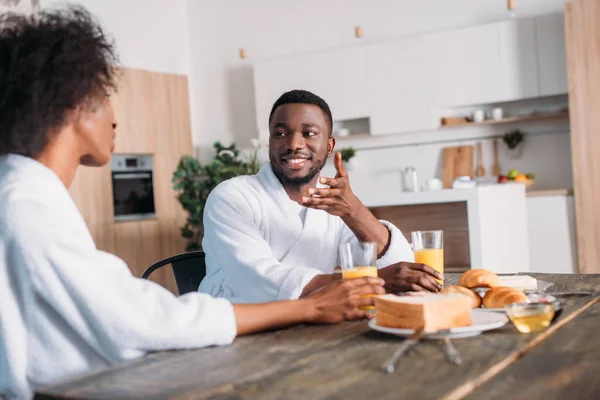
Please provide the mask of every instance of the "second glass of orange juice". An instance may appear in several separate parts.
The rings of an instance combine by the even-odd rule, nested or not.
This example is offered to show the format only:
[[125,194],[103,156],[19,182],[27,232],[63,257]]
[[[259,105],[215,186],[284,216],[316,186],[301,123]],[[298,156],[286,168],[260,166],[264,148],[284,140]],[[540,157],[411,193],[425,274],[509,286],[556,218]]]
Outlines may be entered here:
[[[377,250],[376,243],[370,242],[359,242],[341,244],[339,249],[340,263],[343,279],[351,279],[365,277],[377,277],[378,273],[377,268],[375,263],[377,258]],[[373,306],[360,307],[363,310],[373,310]]]
[[[412,241],[414,254],[416,263],[426,264],[443,275],[444,271],[443,231],[439,230],[434,231],[419,231],[411,232]],[[442,281],[438,280],[438,282],[443,283]]]

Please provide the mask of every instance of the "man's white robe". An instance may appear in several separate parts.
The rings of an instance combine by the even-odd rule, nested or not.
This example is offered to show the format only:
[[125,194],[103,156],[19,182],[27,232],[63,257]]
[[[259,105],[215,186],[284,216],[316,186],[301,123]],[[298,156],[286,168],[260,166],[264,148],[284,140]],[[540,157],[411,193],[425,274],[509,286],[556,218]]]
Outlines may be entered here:
[[[299,204],[291,200],[267,162],[256,175],[236,177],[222,183],[210,193],[204,212],[204,230],[203,249],[206,253],[207,275],[199,287],[199,291],[218,297],[223,297],[235,303],[253,303],[287,299],[297,299],[305,287],[317,274],[331,274],[338,263],[338,249],[340,244],[358,240],[341,218],[320,210],[308,209],[303,213]],[[379,268],[401,261],[414,261],[414,255],[408,243],[398,228],[385,221],[381,221],[391,233],[391,241],[386,253],[376,262]]]

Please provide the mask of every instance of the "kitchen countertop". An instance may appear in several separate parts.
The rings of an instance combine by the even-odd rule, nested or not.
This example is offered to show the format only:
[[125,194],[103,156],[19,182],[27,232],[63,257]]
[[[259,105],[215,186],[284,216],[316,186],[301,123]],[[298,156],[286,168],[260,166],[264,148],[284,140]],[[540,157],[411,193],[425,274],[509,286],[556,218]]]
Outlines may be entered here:
[[482,186],[470,189],[448,189],[431,191],[411,192],[385,192],[381,191],[375,192],[363,193],[358,196],[367,207],[376,207],[398,205],[408,205],[438,203],[457,202],[465,201],[467,202],[476,200],[481,195],[491,195],[500,197],[511,196],[524,196],[525,192],[523,185],[491,185],[487,186]]
[[566,196],[573,195],[573,189],[551,189],[547,190],[535,190],[527,191],[526,194],[527,197],[531,197],[552,196]]

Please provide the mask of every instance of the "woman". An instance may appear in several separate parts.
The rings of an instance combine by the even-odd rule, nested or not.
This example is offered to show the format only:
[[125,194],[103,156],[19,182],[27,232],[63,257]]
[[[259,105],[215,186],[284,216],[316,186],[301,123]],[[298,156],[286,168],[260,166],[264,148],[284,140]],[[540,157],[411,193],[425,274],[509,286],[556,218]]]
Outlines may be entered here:
[[116,122],[107,96],[116,84],[113,70],[116,60],[112,44],[92,17],[83,8],[70,8],[62,11],[44,12],[34,17],[0,15],[0,397],[17,398],[30,397],[37,386],[51,384],[66,378],[154,351],[230,344],[236,336],[297,323],[331,323],[367,317],[358,307],[373,303],[361,295],[383,293],[382,281],[375,278],[335,282],[307,299],[261,304],[235,305],[197,292],[177,297],[154,283],[133,277],[122,260],[97,249],[68,191],[79,165],[102,166],[109,162],[114,146]]

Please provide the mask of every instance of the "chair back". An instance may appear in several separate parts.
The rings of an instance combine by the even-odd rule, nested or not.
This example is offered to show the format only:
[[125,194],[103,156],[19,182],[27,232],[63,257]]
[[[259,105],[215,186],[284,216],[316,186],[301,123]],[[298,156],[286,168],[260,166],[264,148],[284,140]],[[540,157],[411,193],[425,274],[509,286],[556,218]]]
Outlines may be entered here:
[[143,279],[147,279],[153,271],[166,265],[171,265],[173,271],[177,286],[180,295],[191,292],[197,291],[200,283],[206,274],[205,253],[201,251],[194,251],[181,254],[164,259],[154,264],[147,269],[142,276]]

